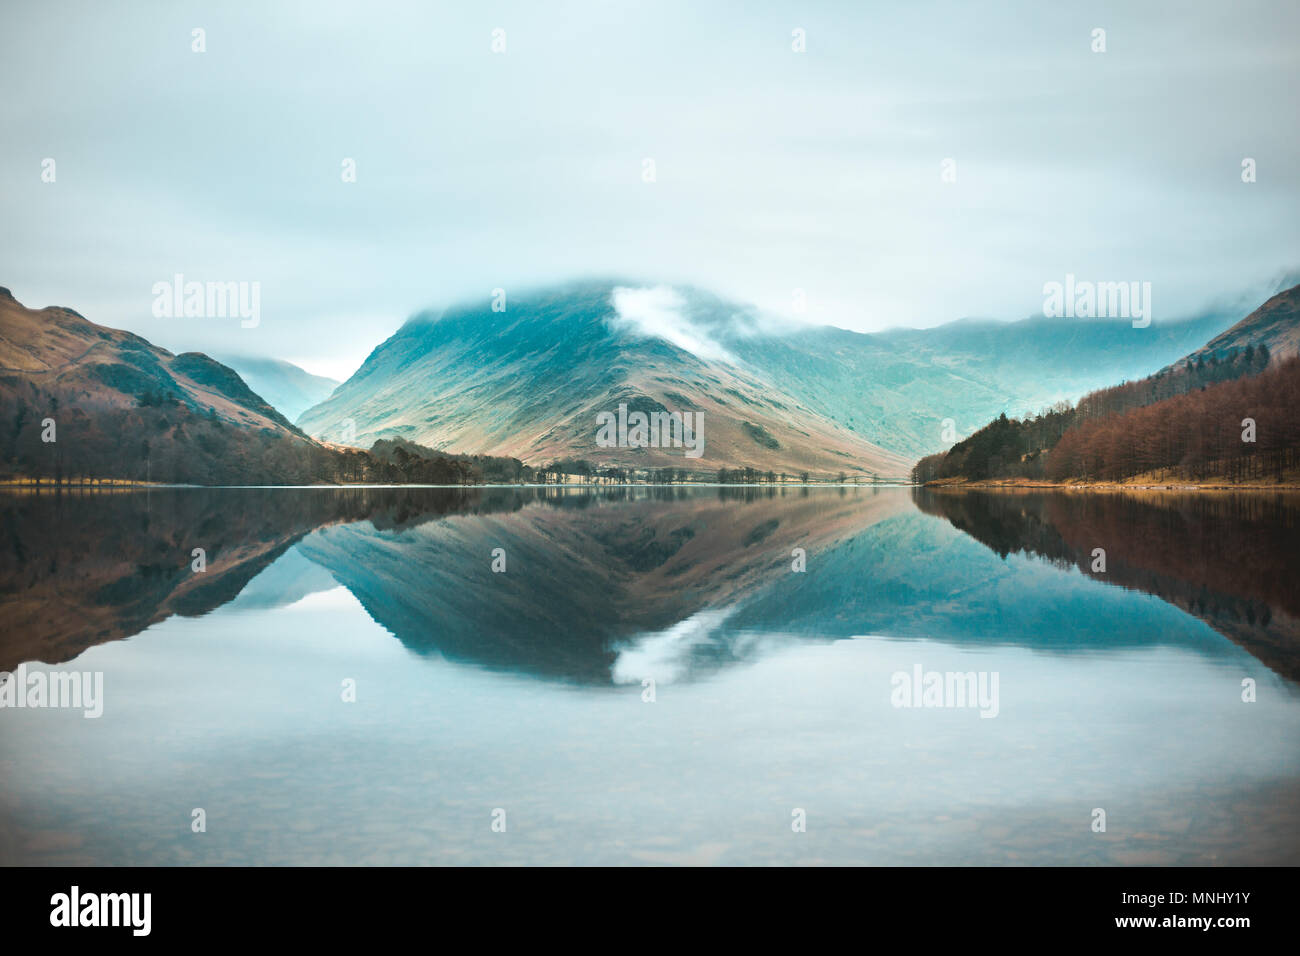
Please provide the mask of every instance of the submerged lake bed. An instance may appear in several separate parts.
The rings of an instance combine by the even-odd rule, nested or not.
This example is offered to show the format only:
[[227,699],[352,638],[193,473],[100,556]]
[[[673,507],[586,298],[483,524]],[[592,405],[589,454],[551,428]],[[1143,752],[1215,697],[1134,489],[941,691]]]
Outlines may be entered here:
[[1300,862],[1300,657],[1295,498],[1279,494],[1129,496],[879,488],[648,487],[171,489],[113,495],[3,496],[1,671],[102,674],[102,716],[69,707],[0,707],[0,861],[27,865],[322,864],[1271,864]]

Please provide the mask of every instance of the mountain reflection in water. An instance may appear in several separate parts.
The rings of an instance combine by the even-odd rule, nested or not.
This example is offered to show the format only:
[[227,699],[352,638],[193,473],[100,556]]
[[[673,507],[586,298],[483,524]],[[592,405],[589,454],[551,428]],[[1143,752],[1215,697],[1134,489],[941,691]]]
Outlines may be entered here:
[[[70,710],[0,709],[0,864],[791,863],[1184,864],[1300,862],[1300,695],[1296,695],[1295,501],[1287,496],[956,492],[901,488],[517,488],[183,489],[0,497],[0,667],[103,673],[104,714],[95,720]],[[973,710],[893,707],[893,676],[916,670],[999,674],[995,720]],[[488,827],[494,807],[509,808],[508,839]],[[208,833],[190,833],[192,808],[208,811]],[[808,832],[791,834],[791,808],[807,810]],[[1108,832],[1090,830],[1094,807],[1108,810]],[[1257,686],[1257,703],[1242,702],[1243,680]],[[1106,572],[1092,571],[1096,548],[1106,551]]]
[[[1207,495],[960,492],[874,488],[522,488],[178,489],[118,494],[11,495],[1,499],[0,606],[8,623],[0,649],[0,671],[26,661],[64,662],[97,643],[128,637],[172,615],[201,616],[234,601],[274,607],[341,583],[373,618],[413,652],[543,677],[596,684],[631,680],[634,660],[658,660],[674,680],[705,672],[755,653],[755,635],[824,640],[868,634],[1023,646],[1060,652],[1175,644],[1221,654],[1222,646],[1191,635],[1143,628],[1133,606],[1102,601],[1080,616],[1078,582],[1063,595],[1033,579],[1006,575],[1005,556],[1023,552],[1059,569],[1076,568],[1101,585],[1144,591],[1195,616],[1291,681],[1300,678],[1295,497],[1276,494]],[[916,513],[941,516],[990,550],[970,549]],[[1098,546],[1107,552],[1105,573],[1090,571]],[[206,572],[191,571],[192,550],[205,551]],[[799,547],[807,554],[804,574],[791,570]],[[505,572],[492,571],[495,549],[504,549]]]

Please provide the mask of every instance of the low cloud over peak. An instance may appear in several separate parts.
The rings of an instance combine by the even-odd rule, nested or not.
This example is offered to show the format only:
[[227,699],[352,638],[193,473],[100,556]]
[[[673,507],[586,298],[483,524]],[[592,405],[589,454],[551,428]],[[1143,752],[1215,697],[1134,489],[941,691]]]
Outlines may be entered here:
[[670,286],[636,287],[616,286],[610,296],[615,314],[610,323],[613,328],[636,336],[662,339],[702,359],[735,362],[735,357],[700,324],[692,320],[684,297]]

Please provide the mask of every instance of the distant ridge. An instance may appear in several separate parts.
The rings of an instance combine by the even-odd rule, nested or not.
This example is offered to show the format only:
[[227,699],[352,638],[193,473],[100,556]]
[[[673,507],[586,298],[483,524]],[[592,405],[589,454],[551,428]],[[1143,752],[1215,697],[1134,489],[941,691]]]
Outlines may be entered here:
[[295,421],[304,411],[329,397],[340,382],[331,378],[315,375],[287,361],[264,357],[240,355],[217,355],[216,359],[236,371],[252,390],[272,405],[290,421]]
[[[905,475],[914,458],[944,446],[947,419],[963,435],[1001,412],[1024,414],[1123,379],[1145,376],[1188,353],[1228,327],[1236,316],[1216,313],[1134,329],[1128,321],[1033,318],[1010,323],[970,319],[926,330],[900,329],[871,334],[774,322],[751,308],[698,289],[654,286],[604,278],[516,294],[500,312],[485,299],[418,314],[373,351],[358,371],[326,400],[296,419],[306,432],[335,441],[352,429],[360,442],[399,437],[445,451],[510,455],[535,465],[566,457],[621,466],[719,468],[858,477]],[[650,449],[611,451],[594,447],[595,415],[622,402],[644,402],[647,408],[705,411],[707,451],[698,463]]]
[[1300,337],[1299,285],[1274,296],[1213,341],[1149,376],[1091,392],[1072,405],[1062,405],[1024,419],[997,418],[945,451],[921,458],[912,471],[916,482],[982,482],[1012,479],[1066,481],[1121,481],[1145,475],[1173,476],[1189,480],[1260,481],[1285,482],[1300,462],[1300,403],[1294,398],[1300,370],[1295,344]]

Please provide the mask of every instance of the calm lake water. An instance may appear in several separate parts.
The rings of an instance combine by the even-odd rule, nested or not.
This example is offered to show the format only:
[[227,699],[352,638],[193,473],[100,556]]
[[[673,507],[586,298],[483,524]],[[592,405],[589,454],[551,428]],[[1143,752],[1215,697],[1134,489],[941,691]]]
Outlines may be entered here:
[[[1300,862],[1300,598],[1296,499],[1278,495],[935,493],[907,488],[641,489],[174,489],[114,495],[0,496],[0,671],[103,674],[102,717],[54,707],[0,708],[0,862],[8,864],[1268,864]],[[960,698],[947,673],[972,676],[984,699]],[[945,706],[899,706],[919,672],[918,702]],[[207,832],[192,832],[194,809],[205,811]]]

